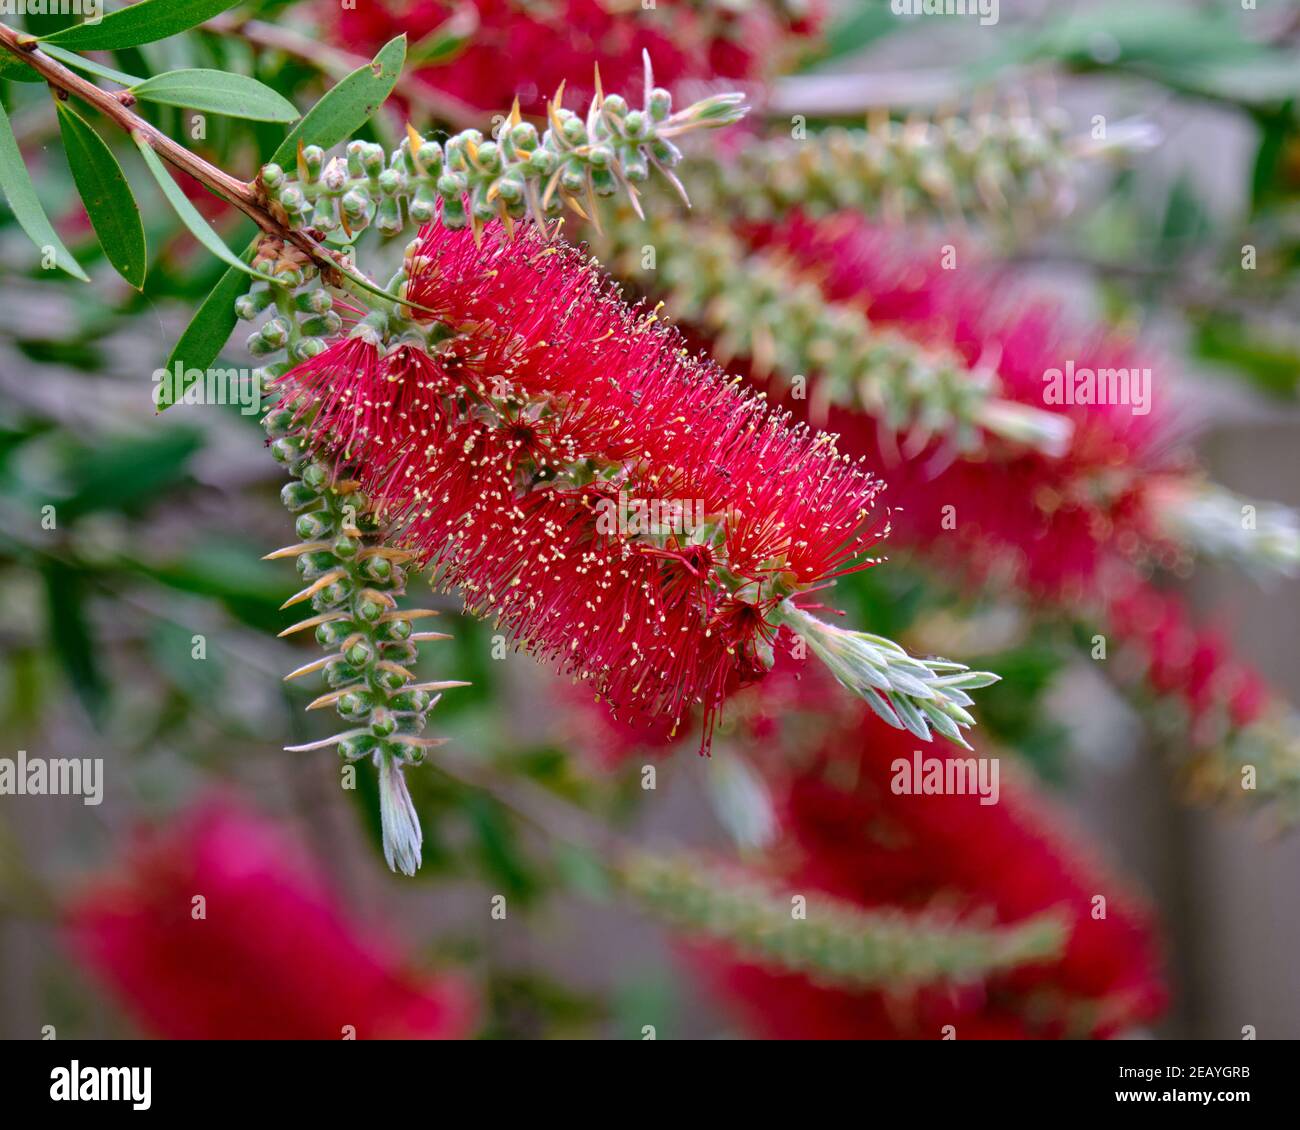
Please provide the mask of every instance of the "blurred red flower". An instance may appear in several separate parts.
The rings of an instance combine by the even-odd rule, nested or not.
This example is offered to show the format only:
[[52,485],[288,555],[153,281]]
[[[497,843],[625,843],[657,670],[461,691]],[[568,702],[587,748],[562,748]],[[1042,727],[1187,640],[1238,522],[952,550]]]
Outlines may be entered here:
[[562,81],[578,96],[591,97],[594,65],[599,64],[604,87],[632,98],[641,96],[642,50],[649,50],[658,83],[676,92],[681,83],[691,79],[740,81],[759,78],[770,66],[787,37],[813,35],[820,22],[820,4],[808,5],[808,14],[798,18],[783,15],[778,4],[757,3],[742,9],[669,0],[647,7],[636,0],[563,0],[526,6],[515,0],[476,0],[472,3],[440,3],[435,0],[370,0],[351,9],[328,5],[335,41],[354,49],[373,50],[403,31],[415,45],[437,29],[461,26],[470,32],[466,44],[434,65],[417,66],[418,79],[468,105],[486,110],[506,110],[517,95],[525,112],[540,111]]
[[340,909],[302,848],[273,825],[228,799],[207,799],[160,827],[141,831],[117,865],[89,881],[66,907],[66,929],[71,949],[141,1027],[155,1036],[173,1039],[218,1039],[465,1038],[472,1033],[475,1008],[469,988],[457,979],[415,971],[387,942],[362,929]]
[[[1166,998],[1150,912],[1075,841],[1062,833],[1063,815],[1001,761],[998,803],[985,805],[977,794],[895,795],[890,788],[895,759],[911,760],[915,740],[865,712],[826,740],[820,752],[784,779],[775,771],[770,782],[784,833],[767,857],[790,890],[817,889],[865,907],[940,908],[963,919],[1013,924],[1053,909],[1067,918],[1070,934],[1061,956],[1050,962],[1025,966],[977,985],[934,985],[906,995],[855,991],[817,985],[805,977],[746,962],[715,945],[691,950],[691,962],[752,1032],[768,1038],[941,1038],[943,1025],[954,1025],[957,1038],[1105,1037],[1159,1016]],[[962,758],[962,752],[930,745],[925,757]],[[1095,917],[1097,896],[1105,899],[1105,917]]]

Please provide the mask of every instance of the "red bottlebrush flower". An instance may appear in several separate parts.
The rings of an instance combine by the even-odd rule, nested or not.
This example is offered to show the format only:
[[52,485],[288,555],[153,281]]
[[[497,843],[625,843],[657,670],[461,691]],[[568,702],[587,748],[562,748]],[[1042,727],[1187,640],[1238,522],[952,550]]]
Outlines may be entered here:
[[90,881],[65,910],[70,947],[146,1031],[168,1039],[340,1039],[350,1024],[358,1038],[460,1039],[471,1035],[474,1009],[468,987],[454,979],[415,972],[391,947],[350,921],[334,902],[302,849],[274,826],[227,800],[208,800],[136,841],[117,868]]
[[1215,633],[1196,627],[1180,599],[1136,582],[1122,592],[1112,595],[1107,605],[1107,618],[1116,626],[1121,647],[1135,651],[1150,688],[1155,694],[1177,698],[1187,710],[1193,742],[1212,744],[1222,738],[1225,727],[1243,728],[1263,717],[1271,697],[1267,684],[1256,671],[1234,659],[1223,639]]
[[[1066,915],[1070,930],[1064,952],[1052,962],[1025,966],[977,986],[930,986],[907,998],[818,986],[803,977],[744,962],[714,945],[692,953],[692,962],[754,1032],[772,1038],[939,1038],[943,1024],[956,1025],[958,1038],[1019,1038],[1078,1035],[1105,1036],[1159,1016],[1165,997],[1148,912],[1076,845],[1061,835],[1062,816],[1018,777],[1008,781],[1003,761],[997,804],[985,805],[979,795],[895,795],[891,788],[898,758],[911,763],[915,742],[867,715],[827,739],[818,757],[775,786],[784,834],[769,856],[792,890],[810,887],[867,907],[944,908],[948,913],[1011,925],[1052,909]],[[1094,917],[1095,898],[1106,899],[1105,918]],[[945,748],[936,751],[945,762],[965,755]]]
[[[970,365],[994,365],[1005,397],[1070,418],[1073,438],[1063,457],[1055,458],[1027,448],[991,445],[990,451],[937,468],[932,451],[902,460],[869,419],[858,413],[834,412],[831,423],[847,447],[888,468],[891,496],[901,510],[894,528],[895,540],[941,556],[964,576],[1011,581],[1038,597],[1070,603],[1095,594],[1108,562],[1171,552],[1153,512],[1149,489],[1164,476],[1186,472],[1187,464],[1174,450],[1178,432],[1157,380],[1158,367],[1140,345],[1109,332],[1070,322],[1052,302],[1028,297],[999,275],[976,266],[944,271],[937,246],[931,256],[919,253],[914,240],[847,214],[815,221],[796,214],[779,225],[750,228],[748,236],[756,246],[784,251],[819,277],[828,300],[860,306],[876,324],[900,330],[921,342],[955,348]],[[1044,374],[1070,361],[1080,368],[1154,367],[1150,413],[1134,413],[1127,404],[1046,404]]]
[[[793,21],[760,5],[737,12],[667,0],[648,8],[632,0],[557,0],[553,3],[526,6],[516,0],[477,0],[473,3],[440,3],[435,0],[373,0],[351,8],[331,7],[330,22],[338,43],[372,50],[404,31],[414,43],[456,17],[469,33],[465,45],[451,57],[413,71],[425,83],[467,105],[487,110],[505,110],[517,96],[524,112],[540,110],[546,98],[564,81],[585,100],[594,92],[588,86],[596,64],[607,88],[635,92],[642,75],[642,51],[649,50],[661,83],[676,92],[687,82],[725,79],[732,83],[761,77],[790,37],[814,35],[818,24],[816,12]],[[527,60],[526,73],[521,79],[517,60]]]
[[345,463],[406,547],[435,569],[439,584],[462,589],[469,609],[509,627],[517,643],[595,686],[615,707],[637,718],[679,721],[695,702],[704,705],[706,749],[711,719],[729,687],[759,678],[770,663],[779,605],[786,597],[871,563],[862,556],[877,535],[868,524],[881,483],[836,452],[832,438],[789,422],[705,361],[688,355],[676,333],[625,306],[615,289],[576,250],[544,243],[530,228],[511,241],[493,224],[480,247],[469,233],[426,227],[411,257],[406,300],[455,334],[432,352],[407,343],[386,353],[364,336],[338,342],[282,378],[282,404],[296,406],[316,448]]

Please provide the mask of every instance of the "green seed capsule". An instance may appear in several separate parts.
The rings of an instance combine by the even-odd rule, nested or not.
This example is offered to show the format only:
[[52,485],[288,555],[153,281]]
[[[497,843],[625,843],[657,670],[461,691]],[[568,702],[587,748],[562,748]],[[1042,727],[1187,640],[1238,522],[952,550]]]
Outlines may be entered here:
[[332,550],[337,557],[347,560],[354,557],[360,547],[360,542],[346,535],[340,535],[333,543]]

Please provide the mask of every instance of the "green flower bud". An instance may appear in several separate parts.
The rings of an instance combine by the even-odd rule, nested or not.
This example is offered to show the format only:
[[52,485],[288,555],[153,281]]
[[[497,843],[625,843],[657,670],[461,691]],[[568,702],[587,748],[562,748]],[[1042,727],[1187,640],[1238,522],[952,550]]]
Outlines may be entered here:
[[375,649],[369,640],[362,638],[355,641],[342,653],[345,660],[354,667],[363,668],[375,659]]
[[283,436],[272,443],[270,448],[272,456],[277,462],[288,464],[301,457],[303,441],[299,436]]
[[341,696],[336,702],[336,708],[341,717],[349,721],[357,721],[367,717],[373,705],[372,697],[366,692],[360,691],[354,691]]
[[323,232],[330,232],[336,230],[340,225],[334,199],[326,195],[322,194],[317,200],[312,213],[311,225]]
[[378,744],[375,738],[369,735],[359,735],[342,740],[338,744],[338,751],[341,758],[348,761],[356,761],[372,753]]
[[326,347],[325,342],[319,337],[308,336],[301,338],[290,347],[290,355],[297,361],[307,360],[323,351]]
[[370,730],[373,735],[379,738],[384,738],[390,736],[397,730],[398,720],[392,712],[383,707],[378,707],[370,713]]
[[652,91],[648,100],[648,108],[652,119],[656,122],[661,122],[670,116],[672,107],[672,95],[666,88],[658,87]]
[[354,610],[357,617],[363,622],[369,624],[376,623],[386,610],[384,605],[369,599],[360,599]]
[[299,511],[317,501],[319,497],[319,493],[305,483],[299,482],[290,482],[283,487],[281,493],[281,500],[283,505],[292,512]]
[[333,476],[332,468],[328,464],[321,462],[313,462],[303,472],[301,476],[303,482],[309,486],[319,490],[327,486]]
[[324,510],[317,510],[300,516],[296,519],[295,528],[298,536],[306,541],[318,540],[327,535],[332,529],[333,521],[328,511]]
[[277,409],[268,413],[263,417],[262,425],[269,437],[283,437],[293,425],[293,413],[287,409]]
[[413,627],[411,620],[401,619],[397,619],[387,622],[384,626],[384,635],[387,640],[398,642],[408,639],[412,633]]
[[316,593],[312,599],[312,607],[319,612],[331,611],[347,600],[352,592],[353,586],[348,579],[344,578],[332,583]]
[[320,173],[324,158],[324,151],[320,146],[308,145],[301,151],[302,163],[306,171],[306,178],[309,183],[315,181]]
[[358,680],[363,673],[345,661],[341,658],[336,657],[329,662],[324,669],[324,675],[327,683],[331,689],[338,689]]
[[315,630],[315,636],[318,643],[322,648],[331,648],[339,645],[354,629],[353,623],[345,619],[333,621],[328,621],[317,626]]
[[296,562],[298,573],[306,580],[310,580],[320,576],[331,569],[337,566],[337,559],[327,551],[315,551],[298,555]]
[[373,676],[373,682],[376,687],[386,692],[396,692],[409,681],[410,676],[391,669],[384,669],[376,672]]

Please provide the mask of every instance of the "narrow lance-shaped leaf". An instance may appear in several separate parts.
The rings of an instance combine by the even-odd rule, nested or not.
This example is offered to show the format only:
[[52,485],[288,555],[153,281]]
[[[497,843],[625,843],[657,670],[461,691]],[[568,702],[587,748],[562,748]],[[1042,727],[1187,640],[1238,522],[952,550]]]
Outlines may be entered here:
[[[237,319],[234,313],[235,303],[248,287],[243,271],[232,268],[227,270],[200,306],[168,356],[164,367],[170,374],[179,365],[183,372],[192,369],[205,370],[215,361],[234,328]],[[167,381],[160,384],[156,397],[156,406],[159,412],[175,404],[173,382]]]
[[368,64],[358,68],[330,89],[302,118],[271,157],[271,163],[286,164],[295,158],[300,143],[327,149],[349,138],[371,118],[388,97],[400,76],[406,55],[406,35],[401,35],[389,41]]
[[0,80],[18,81],[32,83],[39,83],[44,81],[43,77],[31,67],[18,58],[4,50],[0,48]]
[[233,268],[265,281],[275,281],[273,277],[256,270],[245,263],[231,251],[198,211],[175,182],[143,136],[136,133],[133,138],[147,165],[175,210],[194,236],[215,256]]
[[264,84],[248,76],[207,69],[188,69],[167,72],[150,78],[131,87],[131,93],[139,100],[222,114],[249,120],[291,122],[300,117],[296,107],[288,100]]
[[24,163],[7,114],[0,105],[0,187],[20,226],[44,256],[49,248],[54,251],[56,264],[67,273],[82,281],[90,280],[56,234],[48,219],[40,202],[37,192]]
[[51,35],[46,41],[76,51],[94,50],[115,50],[137,46],[164,39],[196,26],[235,6],[240,0],[142,0],[138,3],[106,15],[97,23],[84,22]]
[[[374,113],[392,91],[404,63],[406,51],[406,36],[399,36],[384,46],[370,63],[358,68],[335,85],[301,119],[272,156],[272,162],[283,164],[295,158],[299,142],[329,148],[352,136]],[[167,359],[166,366],[170,371],[179,360],[187,368],[206,369],[216,358],[236,326],[235,301],[246,289],[241,279],[241,271],[232,268],[220,281],[198,311]],[[250,244],[242,256],[250,259],[255,245]],[[160,401],[157,407],[161,410],[170,404]]]
[[119,84],[125,87],[130,87],[145,81],[138,77],[115,69],[49,43],[42,45],[43,52],[70,68]]
[[125,280],[137,289],[143,288],[147,266],[146,241],[139,208],[121,168],[108,146],[85,120],[64,101],[56,101],[59,123],[65,150],[74,180],[92,225],[108,259]]

